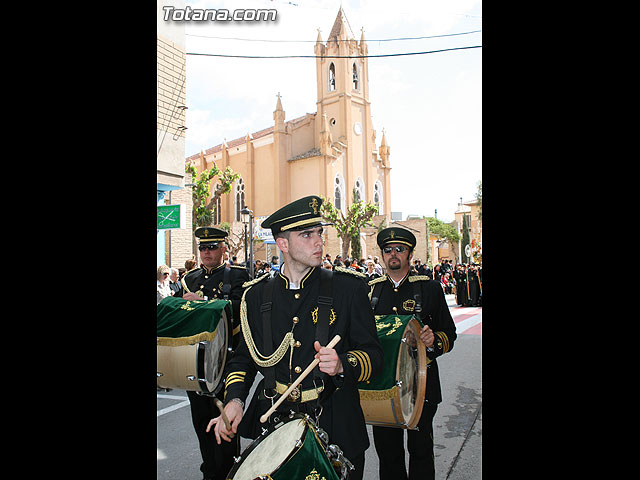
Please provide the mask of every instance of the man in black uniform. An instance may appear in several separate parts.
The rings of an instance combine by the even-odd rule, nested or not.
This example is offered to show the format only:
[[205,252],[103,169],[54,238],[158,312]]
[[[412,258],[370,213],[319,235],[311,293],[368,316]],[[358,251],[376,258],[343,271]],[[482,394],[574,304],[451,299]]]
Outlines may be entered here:
[[[410,264],[413,250],[416,244],[416,238],[410,231],[399,227],[391,227],[383,230],[377,235],[377,242],[382,251],[382,258],[387,268],[386,275],[369,282],[371,302],[375,315],[397,314],[402,315],[414,315],[420,319],[424,326],[420,334],[421,341],[426,345],[428,358],[425,402],[418,425],[419,430],[408,430],[409,480],[435,479],[435,472],[433,450],[433,419],[438,405],[442,400],[438,368],[436,358],[452,349],[456,338],[456,329],[443,293],[440,283],[425,276],[410,274]],[[373,426],[374,443],[379,459],[380,480],[398,480],[407,479],[405,460],[403,429],[397,428]]]
[[[316,357],[321,362],[287,398],[270,418],[268,422],[274,422],[293,411],[309,414],[328,435],[330,443],[338,445],[356,468],[350,474],[350,479],[362,479],[364,465],[364,451],[370,447],[357,387],[358,382],[368,380],[381,371],[383,364],[383,351],[377,336],[375,322],[367,295],[367,286],[361,274],[337,268],[333,271],[321,267],[323,256],[323,223],[319,212],[322,200],[315,195],[297,200],[275,212],[262,223],[262,227],[271,229],[275,240],[285,259],[280,270],[272,279],[265,275],[248,283],[242,302],[242,339],[230,362],[225,387],[225,412],[231,424],[231,432],[254,439],[260,431],[259,417],[277,400]],[[215,425],[216,438],[229,441],[229,432],[219,417],[210,421],[209,428]],[[257,386],[251,403],[244,413],[244,404],[258,370],[265,376]],[[337,334],[342,337],[334,348],[324,347]]]
[[468,306],[469,298],[468,291],[469,293],[467,278],[466,266],[463,264],[458,264],[455,271],[454,276],[456,283],[456,301],[458,305],[463,306]]
[[[182,289],[174,295],[189,300],[201,300],[224,299],[230,300],[232,304],[233,316],[230,327],[233,333],[232,348],[238,344],[240,328],[239,319],[240,303],[244,289],[242,285],[250,279],[244,267],[227,265],[224,261],[226,231],[212,227],[200,227],[193,232],[198,239],[201,263],[200,268],[193,269],[184,276],[181,282]],[[186,391],[190,404],[193,425],[197,435],[203,462],[200,467],[205,479],[214,479],[223,480],[233,464],[233,456],[239,456],[239,439],[219,446],[214,437],[205,430],[211,417],[220,414],[213,398],[191,391]],[[217,396],[221,401],[223,398],[223,390]]]

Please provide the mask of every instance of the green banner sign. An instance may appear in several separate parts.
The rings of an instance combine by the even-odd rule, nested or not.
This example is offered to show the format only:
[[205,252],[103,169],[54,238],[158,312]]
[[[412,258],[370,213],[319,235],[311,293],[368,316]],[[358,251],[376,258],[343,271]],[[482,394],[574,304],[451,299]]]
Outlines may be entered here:
[[162,206],[157,206],[157,229],[174,229],[185,228],[185,222],[183,209],[183,205],[166,205]]

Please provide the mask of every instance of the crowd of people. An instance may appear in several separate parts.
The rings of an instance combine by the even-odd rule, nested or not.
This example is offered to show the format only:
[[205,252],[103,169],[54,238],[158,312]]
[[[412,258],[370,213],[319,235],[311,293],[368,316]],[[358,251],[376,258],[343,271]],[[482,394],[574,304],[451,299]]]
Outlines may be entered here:
[[[428,265],[422,263],[421,259],[415,259],[411,267],[411,273],[426,276],[440,283],[445,294],[454,294],[456,298],[456,304],[465,307],[471,307],[482,306],[482,263],[458,263],[454,265],[452,260],[444,259],[432,268]],[[336,267],[340,267],[365,274],[368,282],[385,274],[385,268],[380,264],[379,257],[368,255],[367,259],[362,258],[358,261],[355,257],[343,259],[341,254],[336,255],[332,261],[332,254],[326,253],[321,267],[332,270]],[[180,288],[180,279],[189,271],[198,266],[194,255],[185,262],[185,266],[177,269],[164,265],[158,266],[157,277],[158,290],[157,297],[157,304],[166,296],[174,295]],[[267,273],[272,277],[280,270],[279,256],[272,256],[271,261],[255,260],[254,267],[255,279]],[[224,261],[230,265],[238,265],[245,266],[244,262],[239,263],[236,256],[230,257],[227,252]]]

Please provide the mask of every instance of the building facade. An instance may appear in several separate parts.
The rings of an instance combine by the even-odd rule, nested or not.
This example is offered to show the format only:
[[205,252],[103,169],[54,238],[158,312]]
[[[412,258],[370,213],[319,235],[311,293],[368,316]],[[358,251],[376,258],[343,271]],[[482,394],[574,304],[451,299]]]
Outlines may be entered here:
[[[480,207],[475,200],[463,202],[462,198],[455,213],[455,226],[462,237],[463,216],[466,216],[467,225],[469,226],[469,239],[475,247],[478,244],[482,245],[482,221],[479,217]],[[457,246],[458,250],[457,257],[461,263],[467,263],[467,257],[461,249],[460,241]],[[471,262],[480,262],[482,257],[476,258],[472,251]]]
[[185,163],[186,75],[185,32],[184,22],[169,22],[163,20],[163,6],[170,6],[183,9],[184,1],[157,0],[157,195],[156,202],[157,206],[182,204],[184,208],[182,212],[186,221],[184,228],[174,229],[164,229],[159,227],[157,231],[157,265],[164,264],[175,267],[183,267],[185,259],[192,255],[191,239],[192,235],[191,220],[191,207],[192,203],[190,189],[185,190]]
[[[240,211],[246,206],[252,210],[258,227],[261,220],[289,202],[304,196],[314,194],[323,196],[344,212],[353,201],[353,191],[359,199],[377,204],[381,217],[390,218],[390,148],[386,141],[384,130],[379,140],[373,125],[369,97],[368,58],[335,58],[367,55],[368,47],[362,31],[358,42],[349,27],[341,7],[325,44],[319,30],[314,49],[316,55],[317,111],[287,121],[282,98],[278,92],[273,118],[273,125],[239,138],[212,147],[186,158],[200,172],[211,167],[214,162],[221,171],[228,167],[240,175],[230,194],[221,196],[216,223],[229,222],[235,232],[243,228]],[[340,243],[333,228],[328,227],[325,251],[334,254],[340,252]],[[265,259],[259,252],[268,250],[256,245],[255,258]]]

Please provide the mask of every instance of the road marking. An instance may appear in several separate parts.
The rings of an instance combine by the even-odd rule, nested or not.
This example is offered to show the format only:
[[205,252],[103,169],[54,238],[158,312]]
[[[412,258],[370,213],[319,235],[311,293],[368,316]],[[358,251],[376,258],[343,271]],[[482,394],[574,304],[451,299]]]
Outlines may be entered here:
[[157,410],[157,417],[171,412],[181,408],[189,405],[188,397],[171,395],[157,394],[157,398],[160,398],[176,400],[183,400],[183,401],[165,408]]
[[167,458],[163,451],[157,448],[157,460],[162,460]]
[[161,398],[179,400],[187,400],[188,398],[189,397],[173,395],[161,394],[157,393],[157,398]]
[[450,312],[453,318],[455,318],[460,315],[468,315],[473,314],[473,315],[477,314],[482,313],[482,308],[480,307],[453,307],[455,308],[450,308]]
[[467,330],[477,325],[482,323],[482,313],[470,317],[458,322],[455,324],[456,328],[456,333],[459,334],[463,333]]

